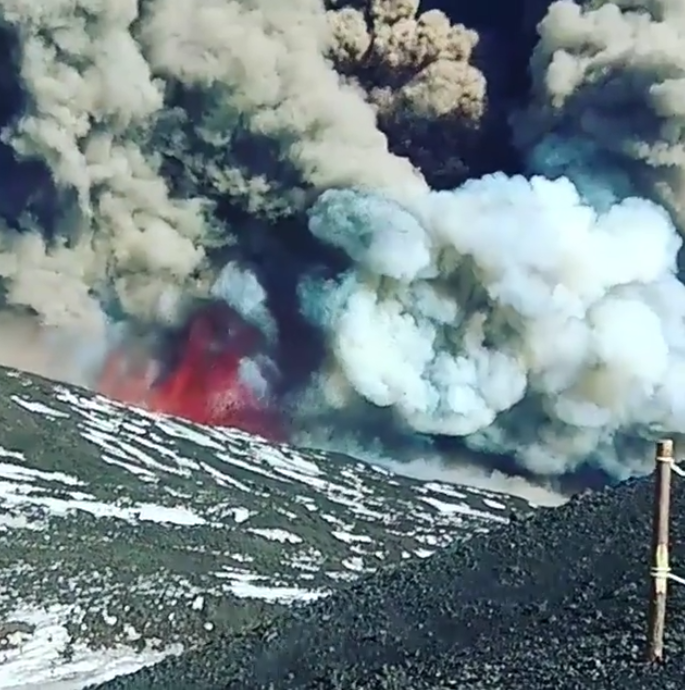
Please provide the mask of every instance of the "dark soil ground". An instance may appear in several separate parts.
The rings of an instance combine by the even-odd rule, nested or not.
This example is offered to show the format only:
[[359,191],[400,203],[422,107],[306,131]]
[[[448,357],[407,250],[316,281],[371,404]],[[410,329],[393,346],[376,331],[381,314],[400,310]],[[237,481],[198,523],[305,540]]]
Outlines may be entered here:
[[[584,495],[559,508],[542,510],[454,548],[448,547],[426,560],[409,562],[375,574],[314,605],[303,607],[235,636],[214,639],[207,647],[102,686],[100,690],[287,690],[295,689],[360,690],[528,689],[571,690],[593,688],[631,690],[683,688],[685,664],[685,585],[670,586],[666,643],[667,663],[655,667],[644,662],[649,564],[650,522],[653,482],[648,478],[629,482],[615,489]],[[673,486],[672,563],[675,573],[685,575],[685,480],[676,477]]]

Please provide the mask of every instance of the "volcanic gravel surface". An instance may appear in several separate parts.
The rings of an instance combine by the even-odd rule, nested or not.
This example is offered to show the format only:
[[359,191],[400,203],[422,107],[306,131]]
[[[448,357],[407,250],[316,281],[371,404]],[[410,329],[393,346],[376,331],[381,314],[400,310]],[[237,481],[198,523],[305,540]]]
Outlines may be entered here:
[[[650,522],[653,482],[649,478],[629,482],[618,488],[576,498],[563,507],[545,509],[456,547],[450,545],[426,560],[414,560],[364,578],[327,598],[296,609],[236,636],[217,637],[210,645],[101,686],[98,690],[255,690],[314,689],[347,690],[542,689],[557,690],[683,688],[685,683],[685,585],[671,584],[668,609],[667,663],[653,667],[644,662],[649,560]],[[685,479],[676,477],[673,490],[673,572],[685,575]]]

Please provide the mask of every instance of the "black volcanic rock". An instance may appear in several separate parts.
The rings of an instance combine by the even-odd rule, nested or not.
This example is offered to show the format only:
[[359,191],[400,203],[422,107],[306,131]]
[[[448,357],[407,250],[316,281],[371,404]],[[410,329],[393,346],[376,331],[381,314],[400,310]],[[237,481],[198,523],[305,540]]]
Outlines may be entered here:
[[[309,606],[299,608],[236,636],[219,637],[205,647],[102,686],[100,690],[363,690],[468,690],[585,690],[589,688],[639,690],[683,688],[685,661],[685,586],[672,584],[668,607],[667,662],[659,667],[644,662],[648,580],[652,478],[630,481],[615,489],[582,496],[559,508],[540,510],[533,516],[461,544],[449,546],[426,560],[407,562],[394,569],[383,570]],[[685,574],[685,480],[678,477],[673,486],[672,563],[675,572]]]

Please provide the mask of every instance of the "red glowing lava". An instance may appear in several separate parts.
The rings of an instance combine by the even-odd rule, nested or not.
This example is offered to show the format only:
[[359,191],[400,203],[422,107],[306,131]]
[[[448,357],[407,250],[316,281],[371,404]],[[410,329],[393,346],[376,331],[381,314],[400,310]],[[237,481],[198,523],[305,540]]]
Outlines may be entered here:
[[269,374],[263,371],[262,386],[256,385],[245,372],[251,368],[253,374],[260,371],[254,355],[264,354],[263,338],[259,330],[247,323],[233,310],[225,304],[212,302],[195,312],[175,343],[172,361],[163,363],[154,354],[137,352],[130,344],[119,347],[110,354],[103,368],[98,385],[99,391],[110,398],[162,413],[177,416],[200,424],[233,427],[277,441],[285,441],[282,420],[271,402],[261,389]]

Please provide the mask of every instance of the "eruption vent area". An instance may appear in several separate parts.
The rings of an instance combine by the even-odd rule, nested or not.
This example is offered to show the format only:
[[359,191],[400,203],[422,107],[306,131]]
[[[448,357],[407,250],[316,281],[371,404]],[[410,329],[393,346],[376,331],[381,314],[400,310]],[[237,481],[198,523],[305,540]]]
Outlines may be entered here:
[[209,301],[193,312],[181,328],[169,331],[147,342],[126,336],[107,356],[97,384],[98,391],[111,398],[158,412],[178,416],[200,424],[234,427],[277,441],[285,440],[283,423],[274,406],[274,394],[279,372],[272,358],[268,355],[263,337],[258,329],[244,321],[234,309],[219,301]]

